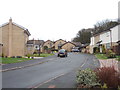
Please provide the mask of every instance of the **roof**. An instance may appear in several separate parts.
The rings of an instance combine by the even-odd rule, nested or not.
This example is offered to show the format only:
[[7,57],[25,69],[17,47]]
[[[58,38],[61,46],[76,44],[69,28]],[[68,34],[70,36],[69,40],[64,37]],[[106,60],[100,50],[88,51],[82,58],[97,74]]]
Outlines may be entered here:
[[26,44],[30,44],[39,45],[43,45],[44,43],[44,41],[42,40],[30,40],[26,42],[28,43]]
[[82,45],[81,42],[71,42],[73,43],[77,46],[80,47]]
[[111,29],[116,27],[116,26],[120,25],[120,24],[117,25],[113,27],[110,27],[110,28],[102,31],[98,33],[93,34],[92,36],[97,36],[105,32],[107,32],[111,30]]
[[76,46],[75,44],[69,41],[61,45],[63,46],[68,43],[70,43]]
[[119,43],[120,43],[120,39],[119,41],[116,42]]
[[[29,37],[31,35],[27,28],[24,27],[13,22],[12,23],[12,24],[26,31],[24,31]],[[1,25],[0,24],[0,28],[9,24],[9,22],[8,22],[6,23],[5,23]]]
[[61,39],[57,40],[53,43],[57,43],[56,42],[61,40],[65,42],[67,42],[65,40]]
[[0,43],[1,46],[4,46],[2,45],[4,44]]

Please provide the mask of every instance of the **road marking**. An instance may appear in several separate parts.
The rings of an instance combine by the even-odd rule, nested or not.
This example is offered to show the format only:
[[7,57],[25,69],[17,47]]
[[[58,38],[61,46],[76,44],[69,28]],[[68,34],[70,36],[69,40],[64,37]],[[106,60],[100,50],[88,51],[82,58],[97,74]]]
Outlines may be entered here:
[[[35,88],[37,88],[43,85],[43,84],[45,84],[57,78],[61,77],[62,76],[68,73],[64,73],[59,75],[58,76],[54,77],[44,82],[37,85],[36,86],[30,87],[30,88],[32,88],[31,90]],[[28,88],[29,88],[29,87]]]
[[[64,73],[50,79],[42,83],[38,84],[37,85],[32,87],[27,87],[30,88],[32,89],[30,90],[34,90],[34,88],[37,88],[43,85],[44,84],[45,84],[53,80],[55,80],[55,79],[60,77],[64,75],[70,73],[68,72],[66,73]],[[88,59],[89,58],[85,59],[85,62],[79,67],[82,68],[83,67],[88,60]],[[47,88],[55,88],[57,86],[53,85],[51,85]],[[77,68],[77,70],[78,70],[78,69]]]
[[55,88],[57,86],[53,85],[51,85],[47,88]]

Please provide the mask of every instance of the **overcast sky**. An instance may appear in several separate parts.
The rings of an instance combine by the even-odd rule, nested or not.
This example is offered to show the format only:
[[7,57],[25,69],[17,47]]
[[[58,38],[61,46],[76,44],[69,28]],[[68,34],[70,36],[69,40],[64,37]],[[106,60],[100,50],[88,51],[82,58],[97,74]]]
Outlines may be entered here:
[[4,23],[8,22],[9,18],[12,17],[13,22],[23,26],[28,29],[31,34],[30,39],[37,39],[48,40],[48,39],[52,40],[63,39],[68,41],[72,41],[70,40],[75,37],[78,31],[84,28],[92,28],[96,22],[101,21],[107,19],[117,19],[118,17],[118,1],[120,0],[1,0],[0,3],[0,12],[1,10],[0,17],[0,25]]

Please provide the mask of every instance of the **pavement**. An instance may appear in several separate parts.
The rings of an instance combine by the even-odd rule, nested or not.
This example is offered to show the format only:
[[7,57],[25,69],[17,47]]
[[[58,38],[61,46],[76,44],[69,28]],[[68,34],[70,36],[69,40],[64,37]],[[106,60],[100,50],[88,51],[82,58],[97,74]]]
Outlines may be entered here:
[[[6,71],[7,72],[2,72],[2,82],[3,88],[72,88],[76,87],[76,74],[79,69],[83,69],[88,68],[94,69],[100,66],[98,61],[95,57],[94,55],[78,53],[70,53],[69,52],[68,57],[64,58],[57,57],[56,55],[49,57],[36,60],[34,63],[45,61],[47,62],[40,64],[31,66],[31,67],[22,68],[14,70]],[[4,64],[3,67],[5,68]],[[32,64],[29,62],[28,62],[28,63]],[[13,66],[8,66],[11,67]],[[16,66],[15,64],[14,66]]]

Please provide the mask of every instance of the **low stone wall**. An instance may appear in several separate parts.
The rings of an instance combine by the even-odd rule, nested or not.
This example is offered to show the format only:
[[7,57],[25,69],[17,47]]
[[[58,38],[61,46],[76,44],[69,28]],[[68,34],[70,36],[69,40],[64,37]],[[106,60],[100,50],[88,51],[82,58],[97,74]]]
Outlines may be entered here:
[[119,65],[120,63],[120,62],[114,59],[108,59],[106,60],[99,60],[100,64],[100,67],[105,67],[103,66],[107,67],[114,66],[115,70],[119,71],[120,69]]

